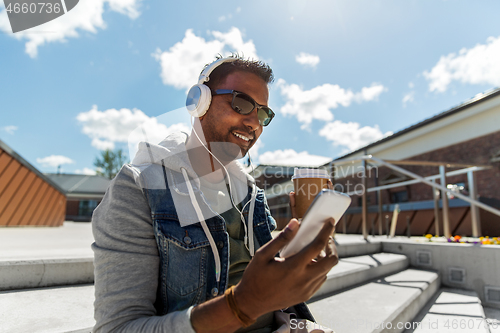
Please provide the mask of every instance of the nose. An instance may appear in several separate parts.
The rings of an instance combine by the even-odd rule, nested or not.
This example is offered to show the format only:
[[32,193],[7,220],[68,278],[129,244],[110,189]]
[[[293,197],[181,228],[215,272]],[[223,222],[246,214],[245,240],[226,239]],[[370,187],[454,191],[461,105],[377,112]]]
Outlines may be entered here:
[[254,110],[250,113],[244,116],[243,123],[246,126],[253,132],[257,131],[261,125],[258,118],[258,109],[254,107]]

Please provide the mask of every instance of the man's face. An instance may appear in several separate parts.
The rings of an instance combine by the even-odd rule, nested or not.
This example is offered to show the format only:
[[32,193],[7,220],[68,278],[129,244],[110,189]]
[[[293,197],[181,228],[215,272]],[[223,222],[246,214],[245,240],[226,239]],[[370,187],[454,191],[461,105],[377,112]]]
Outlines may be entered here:
[[[261,134],[263,129],[259,122],[256,108],[250,114],[242,115],[233,110],[231,106],[232,95],[230,95],[219,95],[213,96],[211,104],[206,114],[200,120],[205,138],[210,147],[211,151],[217,156],[225,160],[232,160],[244,156],[255,143]],[[267,85],[263,80],[253,73],[235,72],[226,77],[226,79],[213,89],[225,89],[234,90],[245,93],[254,99],[258,104],[267,105],[269,93]],[[240,152],[241,156],[237,156]]]

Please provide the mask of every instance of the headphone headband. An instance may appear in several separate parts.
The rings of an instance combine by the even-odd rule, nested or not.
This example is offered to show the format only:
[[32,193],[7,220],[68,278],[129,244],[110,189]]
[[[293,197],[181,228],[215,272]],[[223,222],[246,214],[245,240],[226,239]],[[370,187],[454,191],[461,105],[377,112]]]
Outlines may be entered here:
[[209,81],[209,76],[213,71],[214,70],[223,63],[230,62],[237,60],[237,58],[232,57],[228,57],[226,58],[222,58],[215,61],[205,68],[200,75],[198,80],[198,84],[204,84],[204,83]]

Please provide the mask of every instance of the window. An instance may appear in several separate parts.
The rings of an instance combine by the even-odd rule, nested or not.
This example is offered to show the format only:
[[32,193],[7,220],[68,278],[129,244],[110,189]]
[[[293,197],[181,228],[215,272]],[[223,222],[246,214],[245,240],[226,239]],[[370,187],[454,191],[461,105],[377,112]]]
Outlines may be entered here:
[[408,191],[406,190],[402,190],[404,191],[392,192],[391,193],[391,199],[392,203],[397,203],[408,202],[409,200]]
[[81,216],[86,216],[90,217],[97,206],[98,205],[98,201],[96,200],[83,200],[79,202],[79,211],[78,215]]
[[500,150],[498,151],[494,154],[493,155],[490,160],[490,162],[494,163],[495,162],[500,162]]
[[[371,195],[367,195],[367,205],[370,205],[371,203]],[[358,199],[358,206],[362,206],[362,196],[359,196]]]

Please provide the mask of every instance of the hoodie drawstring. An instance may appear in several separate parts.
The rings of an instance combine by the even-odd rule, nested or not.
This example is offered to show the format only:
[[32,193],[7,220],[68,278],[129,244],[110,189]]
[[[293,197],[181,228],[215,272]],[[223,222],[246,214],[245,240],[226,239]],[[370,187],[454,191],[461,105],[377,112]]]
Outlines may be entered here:
[[193,188],[189,179],[187,173],[186,169],[181,168],[182,173],[186,182],[186,183],[191,201],[205,234],[209,241],[214,257],[216,269],[216,275],[217,285],[219,285],[220,280],[221,266],[219,254],[217,247],[204,218],[200,207],[198,203],[194,194]]
[[255,205],[256,195],[257,194],[256,187],[255,185],[252,185],[252,192],[250,205],[249,209],[248,226],[249,248],[250,255],[252,258],[255,254],[255,247],[253,233],[253,218]]

